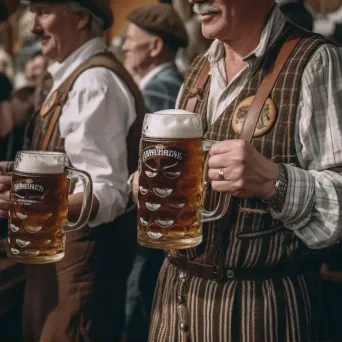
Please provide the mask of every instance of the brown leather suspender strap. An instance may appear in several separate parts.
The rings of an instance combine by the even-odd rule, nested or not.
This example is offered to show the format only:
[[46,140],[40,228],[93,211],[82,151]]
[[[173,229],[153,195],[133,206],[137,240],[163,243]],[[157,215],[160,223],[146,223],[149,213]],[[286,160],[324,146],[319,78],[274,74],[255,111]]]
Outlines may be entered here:
[[192,96],[188,99],[185,110],[189,111],[190,112],[194,112],[198,101],[200,96],[201,96],[207,82],[209,78],[210,66],[210,65],[207,61],[203,66],[199,76],[197,79],[194,87],[190,89],[190,92]]
[[61,104],[57,104],[56,109],[55,107],[54,112],[50,120],[40,148],[41,151],[46,151],[48,147],[50,141],[55,127],[60,116],[62,111],[62,106]]
[[[239,138],[244,140],[250,143],[252,142],[255,130],[257,124],[264,105],[274,86],[276,81],[278,78],[282,69],[296,46],[302,37],[296,36],[291,35],[285,42],[280,50],[272,67],[263,79],[260,85],[248,111],[244,122],[242,128]],[[229,203],[229,207],[228,212],[231,208],[232,204],[232,197],[230,193],[227,193],[227,200]]]
[[103,54],[96,55],[92,57],[83,63],[72,73],[58,90],[55,108],[49,123],[44,137],[40,148],[43,152],[47,150],[55,128],[62,111],[62,108],[67,99],[69,93],[74,83],[80,74],[84,72],[84,71],[93,67],[104,67],[109,69],[115,72],[122,80],[127,86],[138,103],[136,103],[137,108],[144,108],[144,103],[138,88],[133,85],[128,73],[126,72],[122,72],[122,68],[111,53],[101,53]]
[[248,111],[245,121],[243,125],[241,133],[239,137],[241,139],[243,139],[248,142],[252,141],[255,130],[257,124],[263,107],[274,86],[275,83],[286,62],[296,46],[302,37],[294,36],[290,36],[285,42],[282,47],[276,59],[272,69],[268,72],[262,81]]
[[69,92],[77,78],[85,69],[86,71],[86,64],[88,68],[88,61],[82,64],[72,73],[58,90],[57,98],[57,102],[55,106],[54,111],[50,120],[45,134],[40,148],[41,151],[45,151],[47,150],[54,130],[62,111],[62,108],[67,99]]
[[[253,138],[254,132],[262,109],[269,95],[270,94],[277,79],[287,60],[302,37],[304,35],[291,35],[285,42],[282,47],[271,70],[265,76],[261,83],[249,109],[239,138],[251,142]],[[186,111],[194,112],[200,95],[204,90],[204,88],[209,78],[210,65],[207,61],[203,66],[199,76],[195,84],[195,87],[190,89],[191,95],[186,104]]]

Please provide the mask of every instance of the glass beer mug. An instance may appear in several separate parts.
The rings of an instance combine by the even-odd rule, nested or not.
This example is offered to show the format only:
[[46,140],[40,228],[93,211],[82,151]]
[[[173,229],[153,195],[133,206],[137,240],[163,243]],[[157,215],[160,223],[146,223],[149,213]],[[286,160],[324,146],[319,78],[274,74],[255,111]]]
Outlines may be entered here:
[[[15,158],[10,199],[8,234],[8,244],[7,255],[18,262],[32,264],[44,264],[59,261],[65,256],[65,232],[74,231],[83,227],[89,219],[92,203],[92,182],[90,176],[85,172],[73,169],[68,166],[68,159],[65,154],[54,152],[38,152],[29,151],[25,152],[18,152]],[[83,206],[77,223],[72,223],[67,220],[69,187],[70,187],[70,180],[75,178],[83,182],[84,190]]]
[[228,208],[227,196],[221,194],[216,208],[213,212],[206,211],[203,207],[202,197],[203,189],[203,174],[205,154],[215,142],[203,140],[203,131],[200,117],[196,114],[180,110],[166,110],[145,115],[140,148],[138,208],[138,242],[145,247],[161,249],[179,249],[195,247],[202,242],[202,223],[219,219],[224,215]]

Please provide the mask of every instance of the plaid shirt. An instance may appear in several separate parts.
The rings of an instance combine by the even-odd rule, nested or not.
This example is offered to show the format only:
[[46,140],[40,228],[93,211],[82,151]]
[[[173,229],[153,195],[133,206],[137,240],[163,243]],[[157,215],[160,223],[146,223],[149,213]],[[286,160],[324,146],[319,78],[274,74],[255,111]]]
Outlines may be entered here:
[[[342,234],[342,92],[342,52],[332,44],[327,44],[318,49],[311,58],[302,76],[302,86],[298,108],[295,142],[297,155],[302,168],[286,165],[288,173],[288,187],[285,203],[281,212],[270,210],[273,217],[282,221],[288,229],[292,230],[308,247],[315,249],[324,248],[337,242]],[[213,42],[206,55],[211,65],[211,86],[208,104],[208,124],[213,123],[237,96],[248,81],[270,45],[277,39],[285,24],[285,17],[276,5],[271,16],[263,31],[259,45],[254,51],[244,58],[247,63],[246,67],[227,84],[223,44],[217,40]]]

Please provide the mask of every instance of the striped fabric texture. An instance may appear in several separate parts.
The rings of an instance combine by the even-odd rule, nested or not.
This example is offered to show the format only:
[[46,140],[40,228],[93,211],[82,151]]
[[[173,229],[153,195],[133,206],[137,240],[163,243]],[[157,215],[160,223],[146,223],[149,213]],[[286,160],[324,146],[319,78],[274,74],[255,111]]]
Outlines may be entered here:
[[[342,212],[340,208],[340,200],[342,196],[342,177],[341,173],[342,157],[341,113],[342,109],[342,52],[340,48],[327,41],[314,52],[308,61],[301,79],[302,84],[300,94],[297,100],[297,112],[295,132],[293,137],[296,147],[295,152],[299,161],[299,168],[287,162],[288,181],[287,197],[282,212],[271,211],[273,217],[278,219],[285,223],[286,228],[293,230],[302,241],[311,248],[320,249],[327,247],[335,243],[342,236]],[[273,44],[283,29],[286,22],[285,18],[278,6],[275,6],[262,34],[259,44],[255,50],[245,56],[246,67],[227,83],[225,70],[224,49],[222,42],[216,40],[205,55],[210,63],[212,79],[207,110],[208,122],[210,126],[219,116],[236,98],[240,92],[247,84],[255,69],[262,60],[268,47]]]
[[[321,287],[319,269],[288,277],[272,277],[264,279],[246,281],[234,280],[234,269],[263,268],[288,263],[296,263],[306,261],[308,265],[321,257],[320,253],[309,249],[294,233],[286,228],[282,222],[273,218],[268,212],[261,200],[256,199],[242,200],[234,199],[232,211],[221,220],[203,225],[204,241],[198,248],[185,251],[187,258],[203,264],[216,265],[219,270],[233,272],[230,280],[218,282],[191,276],[171,265],[166,260],[161,271],[155,296],[149,342],[165,341],[222,342],[306,342],[324,341],[324,322],[322,315]],[[254,147],[267,157],[278,163],[285,163],[300,167],[296,154],[294,139],[298,101],[300,94],[302,74],[313,53],[326,41],[318,35],[312,35],[301,40],[282,71],[270,96],[278,108],[277,121],[271,130],[262,136],[253,140]],[[210,87],[210,81],[206,86],[202,101],[199,101],[196,112],[200,114],[206,131],[205,138],[218,141],[237,138],[231,124],[233,111],[243,99],[255,95],[265,71],[274,59],[284,41],[293,29],[290,25],[286,25],[278,38],[269,48],[263,59],[237,97],[215,121],[211,126],[207,122],[207,110]],[[184,90],[180,100],[180,108],[184,108],[190,92],[207,58],[200,56],[195,61],[184,84]],[[218,196],[207,188],[205,192],[205,205],[208,210],[216,206]]]

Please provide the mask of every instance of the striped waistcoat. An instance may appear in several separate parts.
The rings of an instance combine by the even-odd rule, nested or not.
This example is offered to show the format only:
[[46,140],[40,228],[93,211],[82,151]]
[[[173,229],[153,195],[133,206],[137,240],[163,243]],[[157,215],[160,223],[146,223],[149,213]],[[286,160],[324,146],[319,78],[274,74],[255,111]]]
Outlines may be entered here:
[[[181,272],[166,261],[161,271],[155,297],[150,338],[150,342],[171,341],[218,342],[304,342],[323,341],[322,329],[319,273],[310,273],[275,279],[248,281],[228,280],[221,283],[190,276]],[[203,225],[204,242],[198,247],[184,252],[188,258],[200,263],[215,265],[223,269],[262,268],[287,263],[295,263],[300,260],[312,260],[320,256],[311,251],[290,231],[285,228],[282,222],[273,219],[260,199],[234,200],[232,210],[222,220]],[[270,95],[277,108],[277,119],[271,130],[261,137],[254,138],[252,144],[261,154],[277,163],[291,164],[299,167],[294,141],[297,107],[299,100],[302,74],[308,61],[317,48],[327,42],[318,35],[306,35],[299,43],[284,67]],[[233,103],[221,115],[209,129],[207,125],[207,105],[211,82],[208,82],[203,92],[203,98],[197,104],[196,112],[201,115],[206,139],[219,141],[238,138],[232,128],[232,117],[235,109],[247,97],[255,95],[269,63],[273,63],[276,55],[293,28],[287,25],[278,40],[269,49],[266,56],[258,65],[252,77]],[[202,55],[194,61],[184,85],[184,90],[180,103],[180,108],[185,108],[190,92],[206,60]],[[206,188],[204,201],[207,209],[213,209],[217,204],[218,195]]]

